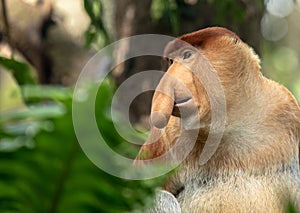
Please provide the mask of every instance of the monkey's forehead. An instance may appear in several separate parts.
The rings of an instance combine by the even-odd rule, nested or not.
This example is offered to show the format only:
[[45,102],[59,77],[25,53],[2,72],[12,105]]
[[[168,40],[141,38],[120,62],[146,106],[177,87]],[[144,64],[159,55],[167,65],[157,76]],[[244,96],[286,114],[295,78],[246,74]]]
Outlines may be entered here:
[[198,48],[200,47],[209,40],[210,40],[217,37],[221,37],[225,36],[236,39],[236,40],[241,41],[241,39],[233,32],[225,28],[219,27],[209,27],[211,28],[207,28],[197,31],[183,35],[172,41],[167,45],[164,52],[164,56],[167,57],[173,52],[174,52],[179,49],[186,47],[192,46]]

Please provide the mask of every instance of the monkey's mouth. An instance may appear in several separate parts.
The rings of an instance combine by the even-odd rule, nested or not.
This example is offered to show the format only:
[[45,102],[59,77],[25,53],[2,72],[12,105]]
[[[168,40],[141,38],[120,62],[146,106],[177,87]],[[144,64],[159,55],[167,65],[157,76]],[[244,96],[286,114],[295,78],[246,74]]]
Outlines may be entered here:
[[174,102],[174,106],[180,107],[181,106],[186,104],[184,103],[186,103],[192,99],[191,97],[186,97],[188,98],[182,98],[184,99],[177,100]]
[[173,112],[172,110],[172,115],[173,115],[177,117],[181,117],[180,112],[180,108],[181,108],[188,105],[190,101],[191,103],[192,99],[191,97],[187,97],[187,98],[180,99],[175,101],[174,103]]

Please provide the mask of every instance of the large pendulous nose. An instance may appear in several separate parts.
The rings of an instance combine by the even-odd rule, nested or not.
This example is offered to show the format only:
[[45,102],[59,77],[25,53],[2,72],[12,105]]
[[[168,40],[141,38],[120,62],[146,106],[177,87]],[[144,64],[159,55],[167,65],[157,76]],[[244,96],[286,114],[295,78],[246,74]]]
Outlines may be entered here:
[[153,98],[151,112],[151,124],[156,127],[162,129],[160,128],[164,128],[167,124],[172,113],[174,105],[174,98],[170,96],[159,91],[156,91]]
[[174,105],[174,79],[170,76],[167,74],[165,75],[164,75],[156,89],[152,100],[151,114],[150,119],[151,125],[152,125],[158,128],[164,128],[167,124],[172,113]]

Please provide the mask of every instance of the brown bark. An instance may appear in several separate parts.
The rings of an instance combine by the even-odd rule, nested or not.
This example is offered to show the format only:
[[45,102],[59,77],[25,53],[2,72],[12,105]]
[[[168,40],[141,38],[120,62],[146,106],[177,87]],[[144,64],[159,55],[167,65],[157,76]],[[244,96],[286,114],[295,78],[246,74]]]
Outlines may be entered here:
[[[50,60],[46,53],[45,48],[44,38],[45,38],[47,29],[51,23],[52,7],[51,2],[48,0],[39,5],[31,6],[19,0],[10,0],[4,1],[2,0],[1,4],[1,8],[2,14],[7,14],[0,17],[0,33],[3,37],[5,42],[7,42],[11,47],[19,52],[35,67],[38,72],[38,78],[41,83],[49,83],[48,80],[51,74],[51,66]],[[2,6],[6,6],[5,8]]]
[[[6,25],[2,15],[0,18],[0,35],[4,35],[4,42],[9,44],[15,51],[21,53],[24,57],[37,71],[39,82],[44,84],[50,83],[68,85],[73,85],[76,81],[79,74],[83,67],[94,53],[83,48],[82,41],[70,28],[65,26],[64,19],[68,19],[70,14],[66,14],[57,8],[58,3],[63,4],[62,0],[52,1],[54,0],[44,0],[37,5],[30,5],[20,0],[6,0],[7,7],[6,9],[8,22]],[[81,19],[87,17],[82,17],[86,12],[76,10],[71,12],[72,15],[81,17]],[[75,24],[81,25],[74,30],[78,33],[78,28],[84,28],[82,19]],[[55,18],[55,23],[51,20]],[[52,24],[51,28],[49,24]]]

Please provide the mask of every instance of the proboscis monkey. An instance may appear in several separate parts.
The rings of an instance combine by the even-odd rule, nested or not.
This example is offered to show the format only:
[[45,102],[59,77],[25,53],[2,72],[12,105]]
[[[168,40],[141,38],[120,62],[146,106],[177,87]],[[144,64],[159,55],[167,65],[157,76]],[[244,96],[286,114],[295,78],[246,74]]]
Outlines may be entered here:
[[[277,83],[265,78],[260,71],[260,60],[253,50],[234,33],[224,28],[212,27],[181,36],[167,45],[165,55],[171,63],[165,75],[161,80],[154,95],[152,103],[151,120],[152,124],[151,137],[153,141],[147,141],[142,147],[137,159],[154,159],[170,151],[180,138],[189,137],[187,132],[197,130],[196,140],[191,149],[178,168],[165,183],[163,189],[171,193],[167,195],[167,200],[163,201],[161,194],[158,200],[157,206],[149,212],[181,212],[185,213],[220,212],[234,213],[239,212],[267,212],[274,213],[285,212],[289,202],[300,211],[300,181],[298,144],[300,135],[300,109],[295,99],[287,89]],[[180,209],[168,211],[168,199],[175,200],[180,204]],[[209,136],[213,145],[212,152],[201,160],[206,145],[210,146],[207,141]],[[181,147],[171,155],[175,158],[186,150]],[[221,137],[215,137],[218,141],[214,141],[214,136],[221,133]],[[176,206],[172,201],[172,208]]]

